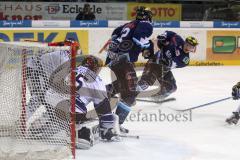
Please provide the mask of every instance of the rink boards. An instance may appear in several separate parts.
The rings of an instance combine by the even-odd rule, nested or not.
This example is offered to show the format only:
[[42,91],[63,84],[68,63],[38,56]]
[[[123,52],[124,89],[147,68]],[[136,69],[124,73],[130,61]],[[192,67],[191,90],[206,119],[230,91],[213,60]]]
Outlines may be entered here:
[[[193,36],[197,38],[199,42],[196,53],[190,55],[191,59],[191,65],[202,66],[208,66],[231,65],[240,65],[240,30],[236,28],[176,28],[154,28],[153,34],[151,38],[156,39],[157,35],[162,33],[166,30],[171,30],[179,34],[184,38],[188,36]],[[106,56],[106,52],[98,53],[100,50],[111,36],[111,34],[114,28],[40,28],[1,28],[0,35],[0,41],[21,41],[27,39],[44,42],[53,42],[62,41],[67,38],[73,38],[79,41],[84,54],[91,54],[101,58],[101,59],[105,60]],[[143,63],[146,61],[139,55],[139,63]]]

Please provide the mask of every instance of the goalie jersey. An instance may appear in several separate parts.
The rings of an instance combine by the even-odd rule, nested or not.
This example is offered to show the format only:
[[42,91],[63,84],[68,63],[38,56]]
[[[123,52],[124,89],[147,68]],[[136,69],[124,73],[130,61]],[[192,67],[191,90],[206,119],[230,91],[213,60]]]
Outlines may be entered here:
[[98,75],[94,72],[88,68],[84,66],[78,66],[76,72],[76,83],[77,89],[76,104],[76,112],[80,113],[84,113],[85,111],[81,110],[85,107],[79,105],[83,105],[86,106],[91,102],[93,102],[95,106],[96,105],[103,101],[103,100],[107,98],[107,93],[105,85],[106,85]]

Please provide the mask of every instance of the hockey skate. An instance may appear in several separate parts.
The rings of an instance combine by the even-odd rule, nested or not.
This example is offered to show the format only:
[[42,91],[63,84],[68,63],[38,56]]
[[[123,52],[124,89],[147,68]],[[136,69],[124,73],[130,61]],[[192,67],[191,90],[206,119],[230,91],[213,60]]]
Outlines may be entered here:
[[126,134],[129,133],[129,129],[127,129],[121,125],[120,126],[120,133]]
[[120,139],[119,134],[120,136],[120,132],[119,123],[118,125],[119,120],[118,116],[114,114],[108,114],[101,116],[99,122],[100,130],[100,134],[101,140],[106,141],[119,141]]
[[231,125],[231,124],[235,124],[235,126],[238,122],[240,118],[239,113],[237,112],[233,112],[233,115],[230,117],[226,119],[226,122]]
[[78,138],[76,144],[76,148],[79,149],[88,149],[92,147],[93,145],[93,133],[92,133],[90,128],[84,127],[83,127],[79,130],[78,131],[78,135],[77,133]]
[[87,121],[77,125],[76,133],[77,137],[76,142],[76,148],[79,149],[89,149],[98,142],[100,138],[99,134],[100,134],[99,128],[99,124],[97,120],[91,120]]

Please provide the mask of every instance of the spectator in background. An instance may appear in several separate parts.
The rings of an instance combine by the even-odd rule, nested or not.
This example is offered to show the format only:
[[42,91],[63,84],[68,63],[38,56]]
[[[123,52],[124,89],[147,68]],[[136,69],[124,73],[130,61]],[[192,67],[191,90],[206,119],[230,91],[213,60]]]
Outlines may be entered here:
[[82,11],[77,15],[76,20],[95,20],[95,16],[93,12],[92,12],[89,4],[85,4],[83,10],[84,11]]

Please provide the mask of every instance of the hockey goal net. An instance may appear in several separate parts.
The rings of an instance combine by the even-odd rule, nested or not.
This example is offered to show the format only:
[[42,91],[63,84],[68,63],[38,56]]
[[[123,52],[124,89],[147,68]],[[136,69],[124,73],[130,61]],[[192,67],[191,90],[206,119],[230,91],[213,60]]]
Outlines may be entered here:
[[[6,43],[2,42],[0,44],[0,159],[31,159],[35,160],[40,159],[71,159],[75,158],[75,124],[74,117],[75,101],[74,88],[75,81],[74,72],[76,51],[76,47],[72,46],[53,47],[47,44],[30,42],[10,42]],[[68,65],[67,70],[63,75],[61,83],[53,86],[51,80],[51,74],[61,69],[62,65]]]

